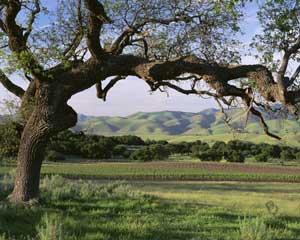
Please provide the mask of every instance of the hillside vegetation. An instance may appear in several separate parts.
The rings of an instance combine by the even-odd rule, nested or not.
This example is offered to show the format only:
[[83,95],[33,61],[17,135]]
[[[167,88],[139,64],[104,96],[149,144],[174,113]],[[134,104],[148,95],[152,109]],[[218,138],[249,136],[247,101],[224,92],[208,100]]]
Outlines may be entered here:
[[[262,135],[263,131],[256,117],[252,116],[246,122],[246,113],[241,109],[234,109],[227,112],[227,115],[232,119],[231,124],[232,128],[228,127],[224,121],[224,115],[219,110],[211,108],[197,113],[169,111],[145,113],[141,112],[125,117],[96,117],[80,115],[78,124],[75,128],[76,131],[83,131],[89,134],[106,135],[120,135],[129,134],[143,136],[173,136],[177,135],[194,136],[214,136],[232,133],[234,128],[236,133],[243,134],[247,133],[255,136]],[[297,134],[300,122],[290,116],[280,116],[273,114],[264,114],[271,131],[283,137],[287,136],[295,138],[293,141],[297,141]]]

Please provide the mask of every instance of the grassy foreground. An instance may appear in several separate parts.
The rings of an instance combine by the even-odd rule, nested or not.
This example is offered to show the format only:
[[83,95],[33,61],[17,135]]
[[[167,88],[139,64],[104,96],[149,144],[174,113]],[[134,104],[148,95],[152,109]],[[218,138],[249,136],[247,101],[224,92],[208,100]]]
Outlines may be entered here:
[[[12,206],[4,202],[1,203],[0,214],[0,239],[13,239],[60,240],[65,239],[102,240],[164,240],[168,239],[189,240],[278,240],[293,240],[300,239],[300,221],[299,210],[300,188],[299,184],[243,184],[239,183],[157,182],[106,183],[102,182],[71,181],[56,176],[42,180],[42,196],[40,205],[25,207]],[[3,200],[9,189],[2,185],[1,197]]]

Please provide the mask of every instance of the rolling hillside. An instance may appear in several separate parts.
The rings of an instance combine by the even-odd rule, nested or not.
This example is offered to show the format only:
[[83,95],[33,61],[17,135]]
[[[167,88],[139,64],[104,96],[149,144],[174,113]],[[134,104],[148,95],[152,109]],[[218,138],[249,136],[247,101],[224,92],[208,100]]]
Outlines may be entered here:
[[[148,113],[144,112],[140,112],[124,117],[96,117],[81,115],[80,114],[78,123],[74,130],[79,131],[83,131],[90,134],[105,135],[120,135],[129,134],[146,136],[144,135],[205,135],[205,136],[231,133],[233,131],[224,123],[224,116],[218,109],[208,109],[197,113],[171,111],[155,112]],[[246,115],[242,109],[234,109],[227,112],[232,120],[231,125],[237,132],[253,134],[259,134],[263,133],[257,118],[254,116],[250,116],[246,125]],[[296,134],[300,129],[300,122],[290,117],[291,116],[285,117],[265,115],[268,124],[272,132],[283,135],[290,134]]]

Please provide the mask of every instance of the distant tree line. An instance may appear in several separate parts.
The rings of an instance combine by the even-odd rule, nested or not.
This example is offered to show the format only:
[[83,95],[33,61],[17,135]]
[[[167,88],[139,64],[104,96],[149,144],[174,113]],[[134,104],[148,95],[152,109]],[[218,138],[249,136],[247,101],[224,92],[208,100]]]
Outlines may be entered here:
[[[127,159],[133,161],[151,161],[168,159],[170,155],[184,155],[198,158],[203,161],[218,161],[225,160],[229,162],[244,162],[246,158],[251,158],[255,161],[260,162],[265,162],[272,159],[276,159],[282,161],[300,160],[300,149],[293,147],[265,144],[267,143],[257,144],[244,141],[234,140],[227,143],[220,141],[215,142],[211,145],[200,140],[193,142],[170,143],[166,141],[157,141],[149,140],[145,141],[139,137],[130,135],[126,136],[111,136],[111,137],[92,135],[86,135],[82,132],[76,133],[69,130],[60,133],[51,139],[50,143],[47,148],[47,153],[46,160],[51,161],[61,161],[65,160],[65,156],[76,156],[89,159]],[[20,137],[17,124],[12,123],[0,124],[0,157],[5,157],[16,158],[20,139]]]

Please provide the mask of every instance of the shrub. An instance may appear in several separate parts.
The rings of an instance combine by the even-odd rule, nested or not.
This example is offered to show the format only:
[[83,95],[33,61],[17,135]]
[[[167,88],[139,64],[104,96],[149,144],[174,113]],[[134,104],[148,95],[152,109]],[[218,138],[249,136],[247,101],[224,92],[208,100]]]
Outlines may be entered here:
[[167,146],[165,145],[159,144],[149,145],[149,150],[153,160],[164,160],[168,158],[170,154],[170,152]]
[[114,142],[116,143],[114,144],[121,145],[144,145],[146,144],[140,137],[131,135],[127,135],[123,136],[116,136],[110,137],[113,141]]
[[153,160],[153,157],[148,147],[144,147],[144,148],[139,149],[131,153],[130,158],[132,160],[139,161],[143,161],[145,162]]
[[15,176],[15,170],[11,170],[8,174],[5,174],[2,178],[1,180],[0,178],[0,192],[11,191],[13,189]]
[[93,199],[122,197],[127,196],[131,197],[140,196],[147,196],[135,191],[133,191],[129,185],[119,181],[103,185],[99,184],[95,184],[90,181],[83,181],[79,180],[74,182],[68,180],[60,176],[57,175],[53,176],[47,176],[41,180],[41,184],[42,196],[45,201],[52,201],[74,199],[87,200]]
[[16,123],[12,122],[8,122],[6,123],[0,124],[0,160],[2,156],[3,157],[13,157],[17,156],[20,141],[20,137],[19,130],[18,131],[19,125]]
[[298,160],[300,160],[300,152],[297,152],[295,155],[295,159]]
[[209,152],[210,148],[208,144],[207,143],[197,142],[195,143],[191,146],[191,152],[192,156],[197,157],[202,153],[207,152]]
[[220,152],[214,151],[211,149],[206,151],[205,151],[198,154],[199,159],[203,161],[218,161],[222,160],[222,154]]
[[191,152],[191,145],[192,147],[191,143],[183,142],[179,143],[175,143],[177,144],[171,143],[170,142],[167,146],[169,150],[172,154],[190,154]]
[[68,181],[62,177],[58,175],[54,175],[56,176],[47,176],[42,179],[40,188],[46,192],[44,192],[47,196],[46,198],[54,201],[55,200],[65,200],[69,198],[74,198],[78,195],[78,189],[76,189],[74,183]]
[[263,152],[255,156],[255,160],[258,162],[267,162],[270,156],[269,155],[267,152]]
[[62,154],[52,150],[50,151],[48,151],[47,155],[46,153],[45,161],[55,162],[59,161],[63,161],[66,160],[65,156]]
[[231,150],[225,153],[224,157],[228,162],[237,162],[241,163],[245,161],[245,157],[244,156],[240,151],[235,150]]
[[124,154],[127,150],[126,146],[124,145],[118,145],[114,147],[113,150],[113,155],[116,156],[124,156]]
[[295,159],[295,155],[293,153],[290,149],[286,149],[282,151],[280,155],[281,159],[285,161],[290,161]]
[[93,143],[88,143],[83,145],[81,149],[82,149],[82,153],[83,157],[97,159],[110,159],[112,155],[112,153],[110,150],[111,148],[102,143],[96,142],[91,142]]
[[223,156],[227,150],[227,146],[225,142],[220,141],[216,141],[212,146],[211,149],[214,151],[220,152]]
[[170,154],[169,147],[168,145],[167,145],[156,144],[141,148],[135,151],[130,155],[130,159],[133,160],[138,161],[142,161],[147,162],[145,161],[160,160],[164,160],[168,158]]

